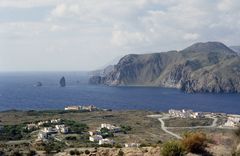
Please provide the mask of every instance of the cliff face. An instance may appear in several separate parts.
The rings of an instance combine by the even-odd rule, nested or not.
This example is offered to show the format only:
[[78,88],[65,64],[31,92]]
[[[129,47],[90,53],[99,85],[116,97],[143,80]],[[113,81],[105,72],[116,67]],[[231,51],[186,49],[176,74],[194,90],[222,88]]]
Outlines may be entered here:
[[123,57],[110,73],[104,76],[96,76],[90,79],[90,83],[95,84],[117,85],[135,85],[154,86],[178,88],[190,93],[195,92],[240,92],[240,57],[232,50],[223,44],[218,42],[208,42],[206,43],[197,43],[179,52],[175,51],[160,53],[136,55],[132,54]]

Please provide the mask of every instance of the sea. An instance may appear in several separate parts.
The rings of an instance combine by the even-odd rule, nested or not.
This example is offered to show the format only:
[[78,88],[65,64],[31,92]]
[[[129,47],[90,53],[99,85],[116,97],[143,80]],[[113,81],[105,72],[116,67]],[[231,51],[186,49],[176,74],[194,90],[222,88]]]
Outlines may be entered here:
[[[218,112],[240,114],[240,94],[225,94],[199,93],[189,94],[177,89],[153,87],[112,87],[101,85],[92,85],[88,84],[89,75],[85,72],[0,72],[0,111],[13,110],[63,110],[65,106],[72,105],[94,105],[99,108],[117,110],[139,110],[162,111],[166,111],[169,109],[191,109],[195,111]],[[60,87],[59,81],[63,75],[66,80],[66,87]],[[42,87],[36,87],[37,82],[42,82]]]

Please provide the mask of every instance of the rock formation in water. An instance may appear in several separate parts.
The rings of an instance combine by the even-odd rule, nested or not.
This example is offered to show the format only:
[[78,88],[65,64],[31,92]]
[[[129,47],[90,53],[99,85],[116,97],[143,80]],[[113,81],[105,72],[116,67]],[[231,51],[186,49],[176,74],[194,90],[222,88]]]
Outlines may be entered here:
[[65,77],[63,77],[59,80],[61,81],[59,82],[61,87],[65,87],[66,86],[66,82]]
[[111,86],[127,85],[135,86],[133,85],[168,87],[181,89],[189,93],[198,92],[217,92],[215,93],[224,92],[229,93],[236,92],[240,93],[240,56],[235,52],[223,44],[218,42],[208,42],[204,43],[197,43],[183,50],[148,54],[132,54],[124,56],[114,68],[111,72],[104,76],[94,76],[90,78],[89,83],[94,84],[103,84]]
[[33,86],[37,87],[41,87],[42,86],[42,82],[38,82]]

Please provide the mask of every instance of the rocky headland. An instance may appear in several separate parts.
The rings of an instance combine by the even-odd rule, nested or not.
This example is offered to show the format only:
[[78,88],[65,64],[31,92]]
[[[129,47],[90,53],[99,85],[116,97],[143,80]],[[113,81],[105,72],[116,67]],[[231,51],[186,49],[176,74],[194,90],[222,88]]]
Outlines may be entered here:
[[240,56],[234,51],[222,43],[218,42],[207,42],[205,43],[196,43],[180,51],[173,51],[156,53],[146,54],[131,54],[124,56],[106,75],[95,75],[90,78],[89,83],[94,84],[102,84],[112,86],[151,86],[177,88],[190,93],[199,92],[230,93],[240,93]]

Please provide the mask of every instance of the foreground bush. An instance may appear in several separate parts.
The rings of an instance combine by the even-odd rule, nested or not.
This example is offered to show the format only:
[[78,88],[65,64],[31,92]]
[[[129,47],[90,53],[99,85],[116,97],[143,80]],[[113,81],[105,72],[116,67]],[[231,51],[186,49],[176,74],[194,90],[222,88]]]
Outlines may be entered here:
[[185,153],[185,151],[180,142],[174,141],[170,141],[165,143],[164,142],[161,152],[162,156],[183,156]]
[[240,125],[235,131],[236,138],[237,138],[239,142],[240,138]]
[[187,152],[189,152],[197,154],[201,154],[206,152],[205,148],[207,147],[207,138],[205,134],[200,132],[197,132],[193,133],[187,133],[183,139],[182,142],[183,147],[185,148]]

